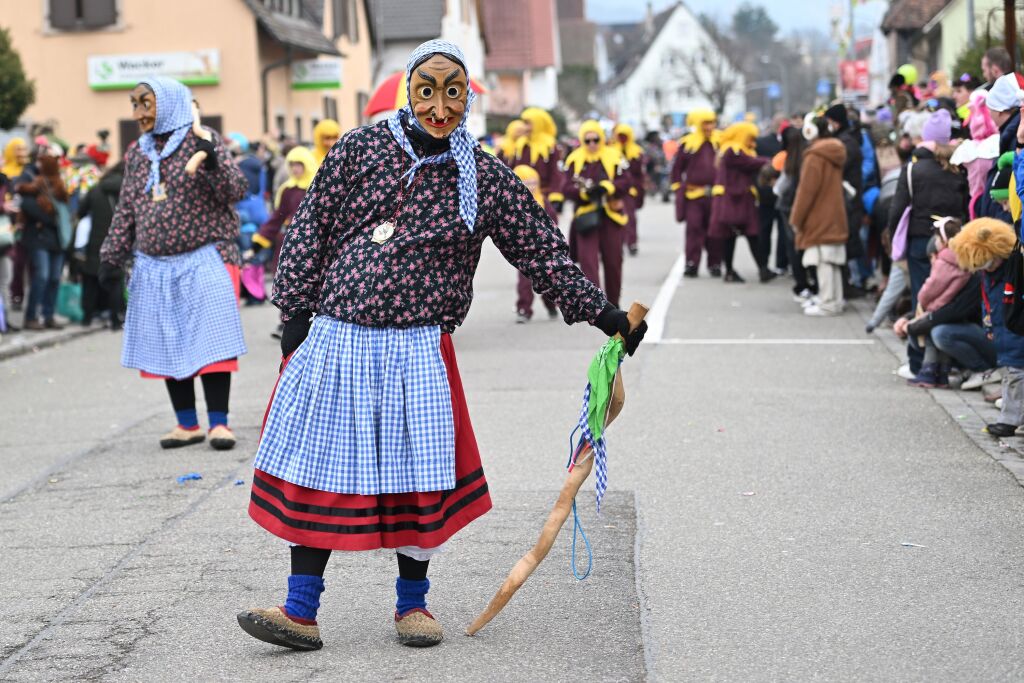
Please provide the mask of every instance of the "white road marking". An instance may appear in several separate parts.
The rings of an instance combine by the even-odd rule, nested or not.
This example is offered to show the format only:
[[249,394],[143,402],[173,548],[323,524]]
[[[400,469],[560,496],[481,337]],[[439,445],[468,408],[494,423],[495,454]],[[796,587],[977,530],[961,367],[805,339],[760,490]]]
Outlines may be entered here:
[[[812,345],[835,346],[865,346],[875,344],[875,339],[823,339],[807,338],[773,339],[768,338],[762,339],[753,338],[741,339],[730,338],[714,339],[695,339],[667,338],[650,343],[669,345],[692,345],[696,346],[727,345]],[[649,343],[645,337],[644,344]]]
[[648,329],[645,335],[644,343],[662,343],[666,317],[673,298],[682,278],[685,267],[685,254],[681,253],[673,265],[666,279],[663,283],[646,318]]

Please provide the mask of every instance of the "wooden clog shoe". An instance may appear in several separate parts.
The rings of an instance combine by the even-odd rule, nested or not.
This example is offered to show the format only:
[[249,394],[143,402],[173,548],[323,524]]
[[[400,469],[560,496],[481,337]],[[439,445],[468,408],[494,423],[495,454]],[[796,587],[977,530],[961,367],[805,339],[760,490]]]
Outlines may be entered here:
[[228,427],[224,425],[215,425],[209,432],[210,443],[212,448],[216,450],[230,450],[236,445],[236,439],[234,435]]
[[292,618],[280,606],[268,609],[257,608],[244,611],[237,615],[238,623],[245,632],[261,641],[298,650],[317,650],[323,647],[318,626],[315,621]]
[[160,438],[160,446],[165,449],[177,448],[199,443],[205,440],[205,435],[199,428],[191,429],[187,429],[179,425],[172,430]]
[[427,610],[416,608],[400,616],[396,611],[395,616],[395,624],[401,644],[413,647],[428,647],[436,645],[443,640],[443,631],[441,626],[437,621]]

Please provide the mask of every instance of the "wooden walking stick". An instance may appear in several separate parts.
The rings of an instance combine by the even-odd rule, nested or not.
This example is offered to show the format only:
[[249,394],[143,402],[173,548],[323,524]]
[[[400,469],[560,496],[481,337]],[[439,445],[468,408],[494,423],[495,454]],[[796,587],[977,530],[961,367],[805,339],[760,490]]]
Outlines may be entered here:
[[[578,491],[591,472],[595,459],[589,456],[592,449],[585,444],[576,458],[576,463],[565,479],[558,498],[545,523],[535,545],[514,566],[506,579],[484,610],[466,630],[467,635],[474,635],[498,614],[544,559],[550,550],[569,514]],[[620,369],[616,372],[605,422],[606,426],[612,422],[622,410],[625,398]],[[639,302],[634,302],[627,314],[631,330],[635,329],[643,320],[649,309]]]
[[[193,119],[192,130],[195,135],[201,139],[211,142],[213,138],[211,133],[201,125],[201,120],[200,113],[197,102],[193,100],[192,105]],[[197,172],[199,167],[207,159],[207,153],[204,151],[197,151],[190,158],[186,164],[185,171],[189,176],[193,176]]]

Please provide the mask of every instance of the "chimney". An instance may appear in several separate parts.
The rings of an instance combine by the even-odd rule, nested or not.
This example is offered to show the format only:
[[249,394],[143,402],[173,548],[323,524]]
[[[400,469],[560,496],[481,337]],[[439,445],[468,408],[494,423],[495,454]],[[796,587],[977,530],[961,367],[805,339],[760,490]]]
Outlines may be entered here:
[[651,0],[648,0],[646,7],[646,13],[644,21],[644,32],[645,38],[648,38],[654,34],[654,14]]

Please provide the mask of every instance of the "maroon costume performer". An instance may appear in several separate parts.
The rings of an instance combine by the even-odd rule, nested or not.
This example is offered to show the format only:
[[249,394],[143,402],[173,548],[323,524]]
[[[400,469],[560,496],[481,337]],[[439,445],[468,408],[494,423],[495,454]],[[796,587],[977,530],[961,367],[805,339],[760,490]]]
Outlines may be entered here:
[[703,251],[707,254],[706,266],[713,277],[721,277],[722,241],[710,237],[713,186],[715,185],[717,150],[715,125],[717,118],[714,112],[709,110],[698,110],[688,114],[688,122],[692,128],[691,132],[682,138],[671,171],[671,187],[676,193],[675,197],[676,221],[685,221],[685,276],[697,277]]
[[626,165],[617,149],[606,144],[603,130],[598,121],[590,120],[582,124],[579,133],[581,146],[566,158],[564,173],[563,195],[576,204],[570,235],[570,243],[581,269],[592,282],[600,285],[600,269],[604,270],[604,292],[610,302],[617,306],[621,292],[624,233],[628,219],[624,211],[623,196],[627,195],[632,181],[624,172]]
[[627,124],[618,124],[613,131],[613,135],[618,148],[627,165],[624,173],[631,178],[631,185],[627,194],[622,197],[625,212],[628,220],[626,228],[625,243],[630,255],[636,255],[638,248],[638,222],[637,211],[644,206],[646,175],[645,170],[647,159],[642,147],[635,142],[635,134],[633,128]]
[[774,278],[775,274],[767,269],[764,256],[760,252],[757,241],[760,229],[754,179],[761,167],[771,160],[754,155],[754,145],[759,130],[753,123],[741,122],[729,126],[722,134],[715,185],[713,189],[711,228],[710,236],[724,241],[723,257],[726,272],[723,278],[725,282],[744,282],[732,265],[737,237],[745,237],[759,270],[759,278],[762,283]]
[[[516,141],[516,150],[513,161],[504,159],[509,166],[526,165],[536,172],[543,200],[556,225],[561,206],[564,198],[560,191],[562,181],[560,167],[561,156],[556,144],[557,129],[551,116],[545,110],[535,107],[527,107],[518,120],[523,122],[523,133]],[[517,299],[516,304],[517,322],[524,323],[532,319],[534,294],[531,280],[520,271],[517,280]],[[557,308],[550,298],[542,297],[550,318],[557,317]]]

